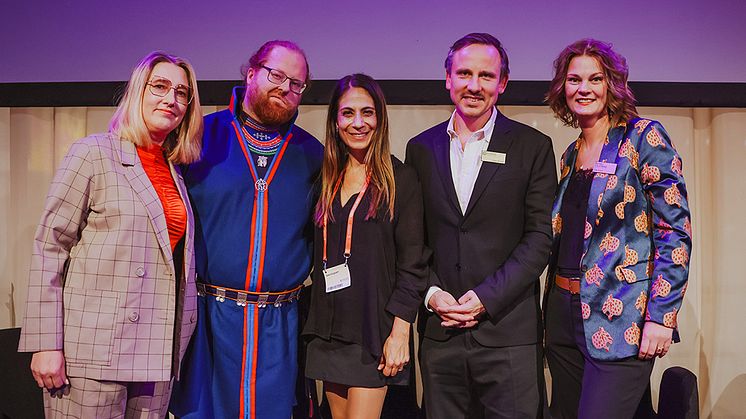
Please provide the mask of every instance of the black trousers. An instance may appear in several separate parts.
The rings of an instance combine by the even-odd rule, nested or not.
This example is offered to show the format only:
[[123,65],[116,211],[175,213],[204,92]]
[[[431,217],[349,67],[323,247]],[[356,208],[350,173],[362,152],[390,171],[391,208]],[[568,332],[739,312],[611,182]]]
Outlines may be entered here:
[[490,418],[527,418],[534,419],[540,416],[542,399],[539,392],[543,387],[543,377],[540,382],[541,353],[539,345],[530,345],[506,347],[486,347],[479,344],[472,336],[471,332],[466,331],[442,342],[424,338],[420,350],[424,397],[424,405],[429,419]]
[[554,419],[569,419],[573,418],[594,419],[629,419],[633,417],[644,392],[647,390],[653,365],[653,360],[645,361],[632,357],[616,361],[599,361],[591,358],[586,347],[581,310],[580,296],[554,286],[549,295],[546,310],[546,355],[552,378],[552,389],[550,410]]

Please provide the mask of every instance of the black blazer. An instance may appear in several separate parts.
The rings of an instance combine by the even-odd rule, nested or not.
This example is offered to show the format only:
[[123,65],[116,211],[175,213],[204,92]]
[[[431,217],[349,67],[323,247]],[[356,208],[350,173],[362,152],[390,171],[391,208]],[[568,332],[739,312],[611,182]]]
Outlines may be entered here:
[[[422,185],[427,245],[434,251],[429,282],[449,292],[457,299],[472,288],[485,306],[486,315],[473,330],[473,336],[481,345],[498,347],[538,343],[541,338],[539,277],[547,263],[551,244],[551,208],[557,181],[553,148],[549,137],[530,127],[507,118],[498,112],[488,150],[506,154],[505,164],[483,162],[480,169],[467,209],[462,215],[453,183],[450,165],[450,141],[447,131],[447,121],[421,133],[407,143],[406,162],[417,170]],[[437,314],[423,310],[420,319],[426,337],[442,341],[464,331],[442,328]]]

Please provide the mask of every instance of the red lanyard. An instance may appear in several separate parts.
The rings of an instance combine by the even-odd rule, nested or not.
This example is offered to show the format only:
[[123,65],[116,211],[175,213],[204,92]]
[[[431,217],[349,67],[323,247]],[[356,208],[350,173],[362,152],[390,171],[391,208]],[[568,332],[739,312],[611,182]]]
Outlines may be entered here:
[[[369,182],[369,177],[366,178],[350,211],[347,221],[347,225],[344,256],[346,265],[351,253],[351,245],[354,215],[367,189]],[[327,263],[327,227],[328,217],[326,212],[323,219],[323,269],[326,269]],[[344,175],[344,171],[336,183],[332,197],[334,197],[339,189]]]

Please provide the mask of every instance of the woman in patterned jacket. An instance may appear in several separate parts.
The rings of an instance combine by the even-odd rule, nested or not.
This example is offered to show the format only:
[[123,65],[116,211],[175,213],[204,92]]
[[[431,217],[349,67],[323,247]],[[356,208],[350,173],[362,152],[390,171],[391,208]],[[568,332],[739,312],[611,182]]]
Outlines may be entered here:
[[676,319],[686,288],[691,247],[691,226],[681,160],[661,123],[638,117],[633,95],[627,84],[628,72],[625,58],[613,50],[610,44],[585,38],[566,47],[554,62],[554,75],[546,100],[563,124],[581,129],[580,137],[568,147],[561,159],[561,177],[552,212],[553,242],[545,300],[547,358],[552,376],[552,411],[556,418],[631,418],[647,386],[655,358],[665,356],[672,342],[678,340]]

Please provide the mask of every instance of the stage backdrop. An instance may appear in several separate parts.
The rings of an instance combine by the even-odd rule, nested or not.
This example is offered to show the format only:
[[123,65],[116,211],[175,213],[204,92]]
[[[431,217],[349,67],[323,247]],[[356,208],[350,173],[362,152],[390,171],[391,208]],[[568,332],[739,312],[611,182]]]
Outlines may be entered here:
[[[653,377],[654,399],[662,370],[673,365],[681,365],[693,371],[699,378],[702,417],[723,418],[744,417],[746,387],[746,338],[743,309],[746,304],[746,287],[741,263],[746,253],[746,229],[744,181],[746,175],[746,109],[674,108],[640,108],[641,115],[662,121],[682,156],[689,194],[694,235],[690,282],[679,319],[682,342],[673,346],[668,356],[657,362]],[[18,326],[23,315],[32,238],[42,209],[45,195],[56,167],[73,141],[90,133],[105,131],[114,108],[0,108],[0,244],[0,324],[0,328]],[[452,110],[451,106],[390,106],[393,153],[402,159],[407,140],[424,129],[448,118]],[[558,123],[546,107],[503,107],[502,111],[509,116],[539,129],[553,138],[557,160],[568,144],[577,137],[577,132]],[[322,139],[326,109],[322,106],[302,106],[298,124]],[[215,107],[207,107],[206,112],[214,111]]]
[[296,40],[307,52],[315,79],[337,79],[346,74],[362,71],[380,79],[442,79],[443,61],[452,42],[469,32],[489,32],[500,38],[509,52],[513,80],[548,80],[551,76],[551,63],[563,47],[580,38],[595,37],[612,43],[628,59],[633,81],[702,82],[746,82],[746,55],[744,51],[746,2],[739,0],[620,0],[613,2],[578,0],[375,0],[359,2],[331,0],[221,0],[217,1],[149,0],[106,1],[95,0],[53,1],[48,0],[2,1],[0,82],[113,81],[126,80],[134,63],[150,51],[159,48],[191,59],[201,80],[236,80],[242,63],[264,41],[275,38]]

